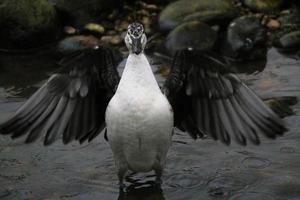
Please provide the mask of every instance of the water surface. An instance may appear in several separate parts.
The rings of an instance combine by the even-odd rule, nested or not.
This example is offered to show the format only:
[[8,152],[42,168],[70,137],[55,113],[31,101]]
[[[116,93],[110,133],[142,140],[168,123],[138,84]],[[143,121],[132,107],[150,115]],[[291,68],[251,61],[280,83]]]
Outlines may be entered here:
[[[89,144],[80,145],[75,142],[65,147],[60,140],[50,147],[43,147],[42,142],[27,145],[23,144],[24,138],[14,141],[5,136],[0,136],[0,199],[7,200],[18,199],[78,200],[82,199],[103,200],[208,200],[300,200],[300,102],[293,107],[295,114],[284,119],[289,130],[284,136],[274,140],[263,139],[262,143],[259,147],[251,145],[244,147],[236,145],[226,146],[208,139],[194,141],[186,133],[176,132],[168,157],[167,164],[163,178],[163,184],[161,189],[152,187],[153,173],[132,175],[127,178],[128,194],[119,194],[114,163],[111,152],[108,145],[101,134]],[[46,54],[46,56],[2,56],[0,71],[0,121],[4,120],[16,110],[24,101],[47,77],[49,73],[55,70],[55,56]],[[266,68],[261,69],[259,73],[245,74],[239,74],[258,94],[265,98],[269,97],[292,96],[300,97],[300,61],[280,54],[274,49],[268,51]]]

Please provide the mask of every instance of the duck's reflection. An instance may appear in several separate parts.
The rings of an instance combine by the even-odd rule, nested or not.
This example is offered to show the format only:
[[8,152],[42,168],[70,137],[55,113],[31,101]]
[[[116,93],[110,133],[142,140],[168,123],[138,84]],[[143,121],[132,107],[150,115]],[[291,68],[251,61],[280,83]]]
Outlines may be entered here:
[[155,182],[148,182],[145,184],[146,183],[142,184],[137,183],[133,184],[128,187],[127,186],[126,192],[125,192],[121,190],[120,191],[119,195],[118,200],[165,200],[162,189],[158,186],[153,183]]

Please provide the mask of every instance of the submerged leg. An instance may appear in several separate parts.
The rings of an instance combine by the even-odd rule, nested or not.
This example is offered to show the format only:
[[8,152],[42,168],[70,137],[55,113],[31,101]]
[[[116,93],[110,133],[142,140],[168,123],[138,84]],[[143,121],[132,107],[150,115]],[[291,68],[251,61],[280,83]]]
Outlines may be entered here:
[[127,170],[126,168],[122,168],[118,170],[118,174],[119,184],[120,190],[123,190],[126,186],[124,183],[124,178],[126,174]]
[[163,168],[156,168],[158,169],[154,169],[156,176],[155,183],[157,186],[161,186],[162,182],[161,178],[163,170],[161,169]]

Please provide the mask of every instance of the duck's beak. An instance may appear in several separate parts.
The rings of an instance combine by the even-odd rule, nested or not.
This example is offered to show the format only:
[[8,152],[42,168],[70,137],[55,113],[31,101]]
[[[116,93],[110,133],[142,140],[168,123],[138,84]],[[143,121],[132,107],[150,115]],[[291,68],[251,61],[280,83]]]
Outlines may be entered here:
[[142,49],[141,38],[136,38],[132,39],[132,52],[137,55],[141,53],[142,51]]

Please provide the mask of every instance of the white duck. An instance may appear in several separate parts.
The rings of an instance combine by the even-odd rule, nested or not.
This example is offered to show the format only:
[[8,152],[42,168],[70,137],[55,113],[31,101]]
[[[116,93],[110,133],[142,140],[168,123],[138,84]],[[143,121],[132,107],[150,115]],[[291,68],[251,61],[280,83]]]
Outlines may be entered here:
[[230,144],[232,138],[240,144],[246,145],[248,139],[255,144],[261,143],[257,134],[263,134],[272,139],[286,131],[281,119],[276,116],[237,76],[229,72],[223,64],[210,55],[184,50],[178,52],[175,57],[170,75],[167,79],[162,93],[156,81],[148,61],[143,51],[147,41],[142,24],[134,23],[129,26],[125,41],[129,51],[127,62],[121,80],[117,71],[111,51],[107,48],[96,46],[92,49],[86,49],[73,52],[62,62],[63,68],[49,79],[9,120],[0,126],[0,134],[10,134],[15,138],[23,135],[27,135],[26,143],[30,143],[43,136],[45,145],[51,144],[58,138],[62,138],[65,144],[75,139],[81,142],[90,141],[105,129],[105,137],[108,141],[112,149],[118,171],[120,186],[124,187],[123,180],[127,171],[144,172],[155,170],[157,178],[159,184],[168,151],[171,144],[171,139],[174,126],[190,134],[194,139],[207,135],[226,144]]

